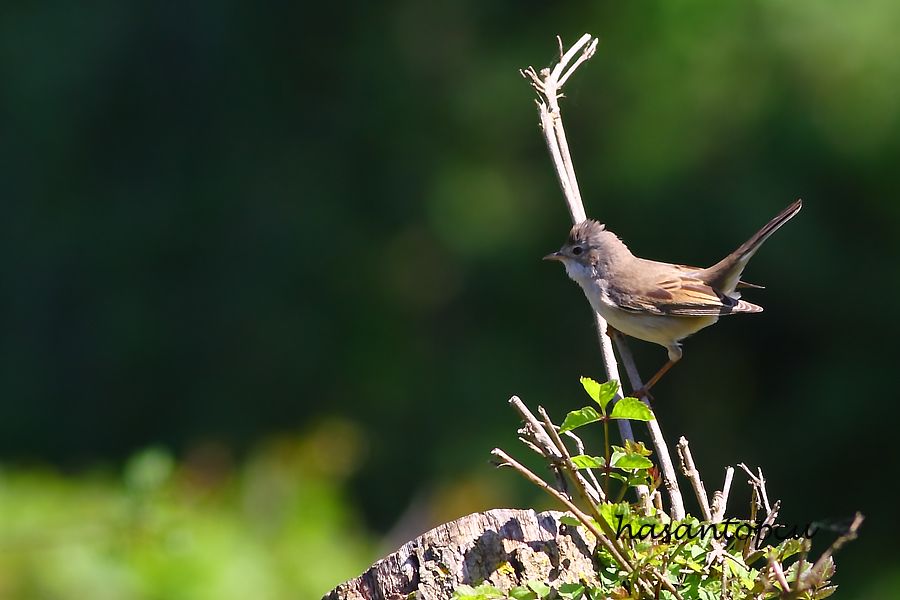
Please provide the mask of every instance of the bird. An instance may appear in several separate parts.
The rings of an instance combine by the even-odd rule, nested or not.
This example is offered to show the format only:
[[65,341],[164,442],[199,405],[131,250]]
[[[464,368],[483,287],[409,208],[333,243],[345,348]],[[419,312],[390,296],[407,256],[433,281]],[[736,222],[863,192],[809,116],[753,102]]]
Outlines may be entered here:
[[569,277],[581,287],[593,309],[605,319],[609,327],[628,336],[666,347],[669,360],[640,389],[633,392],[636,397],[649,396],[649,391],[683,356],[681,340],[717,322],[720,316],[741,313],[757,313],[763,310],[761,306],[742,300],[739,288],[761,288],[756,285],[743,282],[741,276],[748,262],[766,240],[801,210],[803,201],[799,199],[784,209],[739,247],[711,267],[703,268],[654,261],[635,256],[620,238],[596,220],[587,219],[574,225],[565,244],[557,251],[542,258],[563,263]]

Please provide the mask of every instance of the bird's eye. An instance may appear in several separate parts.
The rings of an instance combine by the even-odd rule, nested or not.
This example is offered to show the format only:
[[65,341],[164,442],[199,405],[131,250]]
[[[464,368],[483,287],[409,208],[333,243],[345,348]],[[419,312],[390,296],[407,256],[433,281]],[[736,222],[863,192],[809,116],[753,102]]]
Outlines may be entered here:
[[583,251],[582,247],[578,246],[576,246],[572,248],[572,254],[576,256],[580,255]]

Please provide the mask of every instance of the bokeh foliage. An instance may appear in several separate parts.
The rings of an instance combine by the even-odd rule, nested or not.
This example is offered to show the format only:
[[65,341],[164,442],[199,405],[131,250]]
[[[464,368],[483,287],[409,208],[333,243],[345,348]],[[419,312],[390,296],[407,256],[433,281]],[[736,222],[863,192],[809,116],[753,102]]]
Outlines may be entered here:
[[223,449],[211,446],[199,450],[183,464],[177,466],[168,453],[155,447],[135,454],[119,476],[102,470],[71,479],[44,467],[0,474],[0,598],[104,599],[153,598],[213,599],[318,597],[341,574],[349,575],[366,567],[375,549],[340,487],[349,465],[327,436],[347,430],[345,426],[332,423],[301,437],[275,437],[253,452],[239,469],[230,464]]
[[[363,441],[337,509],[359,511],[366,528],[391,540],[480,507],[531,501],[486,464],[488,449],[514,441],[514,420],[504,401],[513,392],[562,414],[573,407],[579,375],[601,376],[587,303],[558,269],[537,260],[561,243],[569,224],[537,129],[530,91],[515,69],[552,62],[556,32],[571,40],[587,30],[601,37],[599,53],[570,83],[564,103],[570,142],[589,214],[607,222],[641,256],[698,264],[715,261],[796,196],[806,199],[805,210],[754,257],[746,279],[768,286],[747,296],[767,308],[762,315],[728,319],[688,341],[683,362],[659,385],[657,412],[668,433],[690,437],[700,469],[712,481],[727,463],[761,464],[790,521],[840,517],[859,509],[869,516],[862,539],[837,560],[845,597],[863,597],[863,584],[897,592],[898,568],[893,500],[882,488],[897,454],[890,444],[900,412],[891,380],[900,325],[890,300],[899,294],[900,160],[900,5],[886,0],[632,3],[443,2],[250,4],[232,1],[171,4],[104,1],[91,6],[7,2],[0,10],[0,158],[3,186],[0,226],[0,458],[6,466],[0,522],[16,522],[24,505],[34,506],[36,531],[90,510],[131,502],[115,470],[142,448],[159,445],[181,464],[209,442],[229,449],[241,474],[265,440],[325,419],[348,423]],[[222,539],[245,539],[249,517],[224,497],[217,512],[199,514]],[[108,578],[130,578],[135,556],[110,534]],[[4,564],[28,574],[28,550],[2,539]],[[634,343],[639,364],[649,373],[665,359],[661,349]],[[258,577],[283,586],[281,567],[256,566]],[[178,512],[186,499],[174,493],[162,506]],[[334,521],[332,535],[365,535]],[[875,575],[864,567],[874,556],[886,567]],[[310,504],[309,519],[327,507]]]

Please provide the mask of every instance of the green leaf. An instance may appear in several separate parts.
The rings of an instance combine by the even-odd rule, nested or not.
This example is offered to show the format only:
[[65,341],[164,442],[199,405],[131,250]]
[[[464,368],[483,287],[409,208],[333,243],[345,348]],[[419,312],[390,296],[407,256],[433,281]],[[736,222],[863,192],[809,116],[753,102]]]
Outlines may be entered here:
[[814,600],[820,600],[828,597],[832,595],[837,589],[837,585],[832,585],[830,586],[826,586],[818,589],[813,596]]
[[549,586],[539,581],[532,580],[527,582],[527,586],[537,594],[541,598],[545,598],[549,596],[552,590]]
[[453,594],[450,600],[467,600],[473,598],[477,598],[477,593],[474,588],[468,585],[462,584],[455,589]]
[[631,485],[629,481],[626,477],[619,473],[615,472],[612,472],[605,476],[615,479],[624,483],[627,485]]
[[614,380],[606,382],[600,386],[599,403],[604,407],[620,392],[620,385],[618,381]]
[[509,597],[515,600],[537,600],[538,596],[535,592],[525,587],[521,586],[517,586],[510,589],[508,593]]
[[642,441],[625,440],[625,445],[624,450],[629,454],[637,454],[648,457],[652,454],[652,451],[646,447]]
[[602,588],[589,587],[587,591],[589,596],[590,600],[606,600],[610,597]]
[[699,595],[700,600],[719,600],[722,595],[712,591],[704,587],[698,589]]
[[583,525],[581,521],[575,517],[566,513],[565,515],[561,516],[559,520],[563,524],[570,526],[575,526],[575,527]]
[[504,592],[486,582],[476,588],[476,591],[480,592],[485,599],[486,600],[501,599],[499,600],[505,599],[507,595]]
[[567,583],[559,586],[558,592],[559,596],[565,600],[580,600],[585,592],[585,587],[577,583]]
[[612,450],[609,463],[611,465],[615,465],[621,457],[626,455],[626,453],[622,447],[614,445],[612,445]]
[[613,407],[610,417],[616,419],[625,419],[641,421],[651,421],[655,418],[651,410],[642,402],[638,398],[626,397],[619,400]]
[[627,454],[618,458],[612,465],[614,467],[628,470],[641,469],[646,469],[652,467],[653,463],[645,457],[635,454]]
[[602,457],[594,457],[586,455],[577,455],[570,458],[577,469],[599,469],[605,467],[605,459]]
[[[689,545],[688,552],[693,559],[698,559],[705,556],[709,551],[699,544],[695,543]],[[699,525],[699,522],[695,521],[691,522],[686,520],[681,522],[687,522],[689,526],[693,524]]]
[[804,549],[804,541],[796,538],[789,538],[785,540],[778,546],[777,550],[782,561],[800,552]]
[[501,600],[507,597],[503,592],[486,582],[484,582],[476,588],[466,585],[461,585],[454,590],[452,600]]
[[566,417],[560,429],[560,433],[578,428],[584,425],[600,420],[601,416],[593,407],[588,406],[579,410],[569,412]]
[[599,404],[600,384],[595,380],[589,377],[582,376],[580,379],[580,382],[586,392],[593,400]]
[[603,503],[599,506],[599,510],[603,518],[610,527],[616,528],[620,523],[625,524],[630,523],[633,519],[630,505],[626,502],[616,504],[610,503]]
[[829,556],[825,562],[824,568],[822,572],[824,578],[829,579],[834,576],[836,568],[834,561],[833,556]]
[[608,403],[614,398],[620,387],[618,381],[612,380],[602,384],[588,377],[582,377],[580,380],[583,387],[588,394],[600,407],[602,412],[605,414]]
[[649,479],[646,475],[646,470],[638,470],[627,476],[625,482],[626,486],[630,487],[634,487],[638,485],[650,485]]

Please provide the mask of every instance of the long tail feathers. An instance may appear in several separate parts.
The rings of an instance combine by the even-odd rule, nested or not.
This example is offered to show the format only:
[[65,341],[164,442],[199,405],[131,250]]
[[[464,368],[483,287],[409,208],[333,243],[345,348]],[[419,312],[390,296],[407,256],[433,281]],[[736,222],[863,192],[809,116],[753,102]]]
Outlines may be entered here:
[[783,210],[736,250],[733,254],[741,261],[746,262],[770,236],[801,210],[803,200],[799,199]]
[[702,271],[701,278],[714,287],[727,293],[732,293],[738,285],[741,273],[749,260],[764,242],[776,231],[801,210],[803,201],[799,199],[778,214],[743,244],[717,264]]

